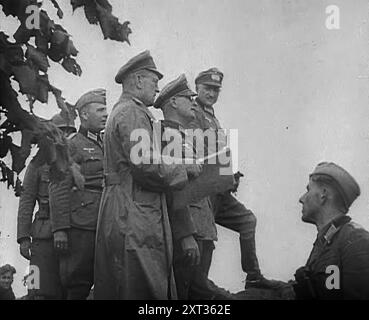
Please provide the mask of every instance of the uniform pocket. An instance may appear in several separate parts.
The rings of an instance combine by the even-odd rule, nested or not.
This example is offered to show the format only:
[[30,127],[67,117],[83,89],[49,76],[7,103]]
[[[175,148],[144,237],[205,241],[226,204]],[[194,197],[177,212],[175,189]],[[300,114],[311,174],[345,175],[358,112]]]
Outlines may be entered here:
[[72,192],[71,199],[71,224],[76,227],[79,227],[89,229],[94,229],[96,228],[99,206],[101,197],[101,193],[95,192],[81,191],[77,190]]

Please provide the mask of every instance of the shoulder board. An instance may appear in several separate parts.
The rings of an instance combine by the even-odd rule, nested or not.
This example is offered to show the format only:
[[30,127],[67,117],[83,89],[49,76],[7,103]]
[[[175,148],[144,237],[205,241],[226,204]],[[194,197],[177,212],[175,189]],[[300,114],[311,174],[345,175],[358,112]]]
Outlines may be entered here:
[[76,136],[77,134],[77,132],[73,132],[75,133],[71,133],[67,138],[69,140],[70,140]]

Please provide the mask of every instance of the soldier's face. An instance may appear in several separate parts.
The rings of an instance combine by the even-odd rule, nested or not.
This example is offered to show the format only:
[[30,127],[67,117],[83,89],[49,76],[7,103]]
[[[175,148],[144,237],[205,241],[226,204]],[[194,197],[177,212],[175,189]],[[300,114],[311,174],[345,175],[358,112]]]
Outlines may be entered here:
[[85,124],[86,128],[92,132],[96,133],[102,131],[105,127],[108,115],[107,110],[105,105],[101,103],[91,103],[86,108],[84,112],[84,116]]
[[147,72],[146,74],[141,76],[141,93],[142,91],[141,101],[147,106],[151,106],[154,104],[155,98],[159,90],[158,86],[159,78],[156,74],[151,72]]
[[13,283],[13,273],[9,271],[5,273],[0,276],[0,287],[5,289],[9,289],[10,288],[12,283]]
[[198,84],[196,88],[197,88],[198,98],[204,105],[209,106],[213,106],[217,101],[219,96],[220,90],[220,88],[215,86],[211,86],[202,84]]
[[178,96],[175,98],[176,102],[177,110],[178,114],[181,118],[187,120],[185,121],[189,122],[195,119],[195,113],[194,109],[196,104],[192,97],[190,96]]
[[308,190],[300,197],[299,201],[302,205],[302,221],[315,224],[317,220],[317,217],[320,211],[321,205],[320,207],[321,201],[321,189],[311,178],[306,188]]

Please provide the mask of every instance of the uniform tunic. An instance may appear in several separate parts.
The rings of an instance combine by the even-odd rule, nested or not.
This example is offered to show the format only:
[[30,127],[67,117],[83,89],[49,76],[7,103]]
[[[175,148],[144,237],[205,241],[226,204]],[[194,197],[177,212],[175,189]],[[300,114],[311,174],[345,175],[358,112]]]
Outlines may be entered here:
[[[311,295],[307,298],[324,299],[369,299],[369,232],[358,224],[352,221],[350,217],[346,216],[342,216],[334,220],[319,232],[306,266],[312,286]],[[326,285],[327,278],[332,275],[332,271],[327,272],[327,266],[334,266],[338,267],[339,273],[339,285],[340,289],[333,289],[329,290]]]
[[94,262],[96,230],[98,213],[103,185],[103,153],[102,142],[98,135],[92,133],[81,127],[78,133],[69,138],[69,150],[74,163],[78,165],[80,172],[83,176],[85,181],[83,191],[76,187],[72,173],[68,174],[66,178],[59,183],[52,183],[50,187],[52,228],[53,232],[61,230],[66,231],[68,235],[68,253],[60,255],[60,273],[62,282],[67,292],[67,299],[74,300],[87,298],[94,281]]
[[[57,299],[62,297],[61,281],[59,275],[59,261],[53,246],[53,241],[49,209],[49,165],[38,166],[36,163],[36,158],[34,158],[27,167],[23,183],[23,190],[19,201],[17,229],[17,240],[20,244],[25,238],[31,240],[31,254],[30,265],[37,266],[40,272],[40,288],[28,291],[31,297],[37,296],[49,299]],[[36,202],[38,206],[38,211],[34,214]]]

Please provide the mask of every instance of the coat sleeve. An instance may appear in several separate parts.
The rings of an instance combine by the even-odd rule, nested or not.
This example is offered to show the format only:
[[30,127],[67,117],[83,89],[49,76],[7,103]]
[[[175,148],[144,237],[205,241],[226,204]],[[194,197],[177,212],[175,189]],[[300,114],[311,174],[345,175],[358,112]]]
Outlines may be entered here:
[[169,216],[173,237],[176,242],[188,236],[192,235],[196,235],[196,230],[194,222],[188,206],[181,209],[175,211],[171,209],[173,198],[169,192],[167,195],[167,200]]
[[117,122],[117,129],[120,142],[121,141],[124,157],[129,163],[134,181],[146,189],[158,192],[162,192],[170,189],[175,190],[182,189],[188,181],[187,172],[184,165],[176,164],[166,164],[163,160],[160,151],[156,154],[152,145],[153,137],[153,132],[149,118],[144,112],[133,106],[128,106],[121,114]]
[[20,243],[22,239],[26,238],[30,238],[31,234],[31,230],[34,210],[37,198],[38,189],[39,183],[39,168],[31,161],[27,168],[24,178],[23,185],[23,191],[21,194],[19,202],[17,221],[17,242]]
[[343,249],[342,260],[342,264],[341,277],[342,281],[341,285],[344,291],[344,299],[362,299],[369,300],[369,239],[367,238],[359,238],[354,240],[350,240],[348,245]]

